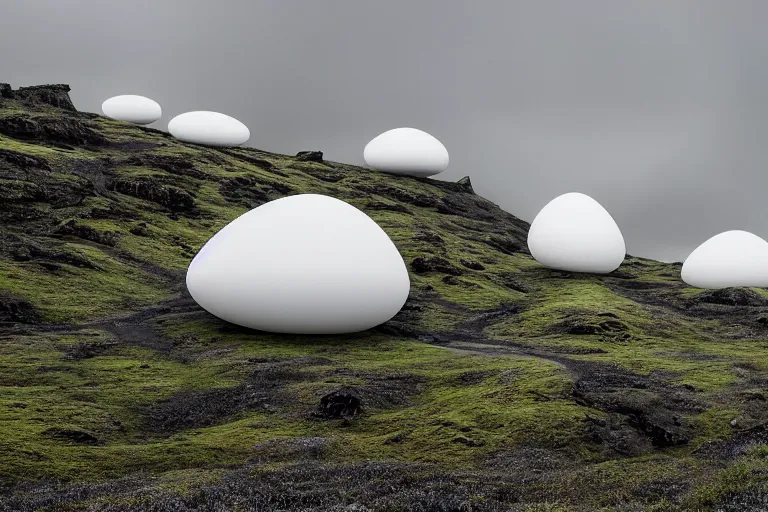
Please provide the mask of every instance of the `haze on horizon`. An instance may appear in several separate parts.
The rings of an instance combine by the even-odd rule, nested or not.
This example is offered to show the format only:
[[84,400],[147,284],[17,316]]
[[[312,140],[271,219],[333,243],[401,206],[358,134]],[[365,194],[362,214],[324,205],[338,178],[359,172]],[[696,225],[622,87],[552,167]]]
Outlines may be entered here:
[[439,138],[450,151],[450,168],[436,178],[454,181],[469,174],[477,193],[529,222],[550,199],[573,190],[591,195],[609,211],[624,233],[628,254],[680,262],[700,243],[719,232],[741,228],[768,239],[768,172],[768,33],[764,29],[768,3],[752,0],[728,3],[715,0],[650,0],[642,2],[599,0],[499,0],[476,2],[334,0],[330,2],[223,0],[135,0],[127,3],[92,0],[4,0],[0,25],[0,80],[17,87],[47,83],[69,83],[78,109],[99,113],[102,100],[120,94],[141,94],[160,102],[164,117],[152,126],[165,130],[171,117],[188,110],[215,110],[241,119],[251,130],[249,146],[290,154],[303,150],[322,149],[327,159],[362,165],[364,144],[381,132],[406,125],[424,130]]

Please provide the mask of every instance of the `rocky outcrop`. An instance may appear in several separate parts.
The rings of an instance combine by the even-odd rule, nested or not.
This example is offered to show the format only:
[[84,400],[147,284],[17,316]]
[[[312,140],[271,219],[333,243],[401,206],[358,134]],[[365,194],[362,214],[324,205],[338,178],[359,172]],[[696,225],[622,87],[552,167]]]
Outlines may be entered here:
[[316,417],[331,419],[351,418],[359,415],[362,411],[362,400],[359,393],[355,390],[351,388],[343,388],[324,395],[321,399],[316,411],[312,414]]
[[322,151],[301,151],[296,154],[296,159],[300,161],[316,162],[320,163],[323,162],[323,155]]
[[15,114],[0,118],[0,134],[13,138],[23,140],[36,140],[73,149],[69,146],[98,146],[107,144],[105,138],[97,133],[78,118],[70,116],[32,116],[25,114]]
[[29,104],[41,103],[72,112],[78,112],[69,96],[70,86],[65,84],[54,84],[25,87],[20,87],[17,91],[12,90],[9,84],[4,83],[0,85],[0,96],[8,98],[13,98]]
[[693,302],[698,303],[718,304],[732,306],[763,306],[768,305],[768,300],[759,294],[751,290],[743,288],[723,288],[704,292],[696,296]]

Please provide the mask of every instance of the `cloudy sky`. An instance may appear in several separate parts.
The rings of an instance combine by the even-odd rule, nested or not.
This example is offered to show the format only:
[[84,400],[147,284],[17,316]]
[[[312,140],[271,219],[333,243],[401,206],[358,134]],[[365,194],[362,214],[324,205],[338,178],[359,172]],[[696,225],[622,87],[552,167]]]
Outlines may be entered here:
[[383,131],[404,125],[424,129],[440,139],[450,151],[451,165],[438,179],[455,180],[469,174],[477,192],[519,217],[531,221],[541,207],[557,195],[576,190],[591,195],[608,209],[624,233],[629,254],[681,262],[699,243],[723,230],[745,229],[768,239],[768,32],[764,28],[768,7],[764,0],[476,0],[270,0],[0,0],[0,80],[16,87],[46,83],[69,83],[78,109],[99,113],[102,100],[118,94],[142,94],[161,103],[165,115],[155,126],[164,130],[171,117],[187,110],[214,110],[233,115],[250,126],[252,147],[287,153],[319,148],[329,160],[361,164],[364,144]]

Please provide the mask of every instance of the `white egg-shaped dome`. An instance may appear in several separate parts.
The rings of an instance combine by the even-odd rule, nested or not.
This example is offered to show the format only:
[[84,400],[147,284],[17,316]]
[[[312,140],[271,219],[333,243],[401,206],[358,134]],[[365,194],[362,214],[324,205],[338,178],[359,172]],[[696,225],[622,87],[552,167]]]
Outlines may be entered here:
[[303,334],[330,334],[363,331],[387,321],[400,311],[409,294],[410,282],[406,266],[398,250],[385,232],[366,214],[341,200],[317,194],[303,194],[281,198],[262,205],[240,216],[215,234],[202,248],[190,264],[186,279],[188,290],[197,303],[215,316],[232,323],[269,332]]
[[746,231],[738,230],[730,230],[711,237],[694,250],[685,261],[681,270],[681,279],[692,287],[715,289],[730,287],[768,287],[768,242],[758,236]]
[[176,138],[182,141],[205,145],[227,147],[240,145],[246,142],[250,137],[250,132],[246,125],[234,118],[222,113],[207,111],[194,111],[181,114],[173,118],[168,125],[168,131]]
[[106,116],[116,120],[130,122],[142,125],[146,125],[158,120],[162,115],[162,110],[159,104],[147,97],[136,95],[120,95],[108,99],[102,103],[102,111]]
[[599,203],[589,196],[581,193],[572,192],[557,197],[544,206],[532,223],[528,235],[528,246],[532,256],[543,265],[557,269],[576,272],[595,273],[609,273],[619,267],[626,255],[625,242],[619,227],[611,216]]
[[390,130],[381,134],[369,142],[364,149],[364,158],[368,166],[374,169],[391,173],[423,177],[435,175],[445,170],[449,163],[449,156],[445,147],[438,139],[427,133],[418,129],[405,127]]

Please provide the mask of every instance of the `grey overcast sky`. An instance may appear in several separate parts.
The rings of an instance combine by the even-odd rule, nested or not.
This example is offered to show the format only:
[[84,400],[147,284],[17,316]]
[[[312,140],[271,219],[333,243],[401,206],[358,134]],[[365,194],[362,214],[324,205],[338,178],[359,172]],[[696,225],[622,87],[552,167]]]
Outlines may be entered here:
[[609,210],[623,231],[629,254],[680,262],[701,242],[723,230],[744,229],[768,239],[768,30],[768,3],[763,0],[475,0],[271,0],[0,0],[0,80],[16,86],[68,82],[77,108],[99,113],[102,100],[118,94],[145,94],[162,104],[164,117],[153,125],[164,130],[172,117],[187,110],[215,110],[235,116],[251,128],[250,146],[287,153],[319,148],[329,160],[361,164],[364,145],[382,131],[405,125],[422,129],[441,139],[450,152],[451,164],[438,178],[452,181],[469,174],[477,192],[528,222],[553,197],[573,190],[589,194]]

